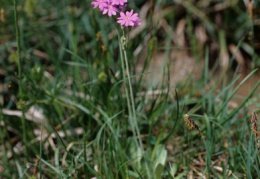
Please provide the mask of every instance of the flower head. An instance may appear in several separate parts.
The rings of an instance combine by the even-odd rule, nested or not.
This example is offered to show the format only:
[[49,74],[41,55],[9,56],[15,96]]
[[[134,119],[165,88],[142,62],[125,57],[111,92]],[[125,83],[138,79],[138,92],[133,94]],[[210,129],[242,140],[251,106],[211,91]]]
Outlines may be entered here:
[[137,26],[141,24],[141,21],[137,13],[133,13],[135,12],[133,10],[124,12],[125,7],[126,9],[126,4],[128,0],[92,0],[91,5],[92,3],[93,8],[98,8],[104,15],[106,14],[109,16],[116,16],[119,12],[119,17],[117,17],[117,21],[121,26],[126,27],[133,27]]
[[131,11],[127,11],[124,13],[125,12],[120,12],[120,17],[117,18],[117,22],[122,26],[129,27],[133,27],[137,26],[141,24],[141,21],[137,13],[134,13],[132,9]]
[[107,0],[93,0],[91,3],[91,4],[93,7],[94,8],[99,8],[99,10],[103,11],[104,8],[107,4]]
[[108,16],[112,16],[117,14],[118,10],[118,8],[113,4],[113,0],[106,0],[106,4],[103,9],[103,11],[102,9],[103,14],[108,14]]
[[115,5],[118,5],[123,6],[126,2],[127,4],[127,0],[111,0],[114,2],[111,2]]

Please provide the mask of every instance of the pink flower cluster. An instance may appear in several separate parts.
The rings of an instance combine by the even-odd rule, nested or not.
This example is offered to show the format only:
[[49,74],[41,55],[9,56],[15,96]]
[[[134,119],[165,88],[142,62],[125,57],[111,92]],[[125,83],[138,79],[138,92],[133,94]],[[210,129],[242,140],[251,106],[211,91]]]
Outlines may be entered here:
[[135,27],[141,24],[141,21],[137,13],[133,13],[135,12],[132,10],[124,12],[125,11],[123,11],[126,6],[127,2],[127,0],[92,0],[92,4],[93,8],[98,8],[104,15],[106,14],[109,16],[115,16],[119,15],[117,18],[117,23],[124,27]]

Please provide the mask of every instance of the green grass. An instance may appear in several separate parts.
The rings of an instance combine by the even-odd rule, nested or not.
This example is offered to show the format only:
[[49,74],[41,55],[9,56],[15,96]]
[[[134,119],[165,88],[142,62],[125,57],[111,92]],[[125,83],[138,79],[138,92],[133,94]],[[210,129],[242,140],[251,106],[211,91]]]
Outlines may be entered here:
[[[145,18],[147,25],[142,31],[129,41],[126,54],[129,61],[137,123],[139,136],[133,130],[125,89],[126,80],[122,74],[120,50],[116,28],[118,28],[112,21],[91,8],[89,1],[76,2],[67,0],[54,3],[50,1],[17,0],[17,22],[15,18],[14,5],[12,1],[0,0],[0,6],[5,12],[5,21],[0,22],[0,90],[1,94],[0,129],[0,178],[129,178],[185,178],[189,175],[211,178],[255,178],[260,175],[260,159],[256,139],[251,129],[250,118],[250,104],[254,103],[259,117],[259,88],[260,82],[256,81],[249,93],[233,108],[234,100],[241,85],[257,73],[255,69],[259,60],[246,38],[250,24],[245,10],[242,4],[232,3],[219,14],[213,10],[207,12],[208,7],[188,1],[141,1],[131,2],[130,6],[143,13],[148,2],[152,3]],[[170,83],[171,75],[169,65],[171,61],[169,57],[172,50],[185,50],[199,63],[205,65],[198,81],[192,76],[177,84],[176,88],[171,88]],[[218,55],[222,52],[228,51],[228,44],[233,44],[250,59],[247,63],[252,72],[242,81],[234,69],[237,65],[235,57],[230,55],[228,72],[219,75],[221,69]],[[153,57],[158,52],[163,53],[167,61],[162,78],[155,86],[148,86],[146,80],[152,72],[147,69]],[[175,43],[173,33],[181,19],[186,20],[185,39],[185,47],[178,47]],[[195,31],[200,24],[208,34],[208,42],[200,46]],[[183,119],[185,113],[199,126],[202,137],[197,130],[188,130]],[[167,25],[162,26],[156,19],[158,12],[163,12],[162,18]],[[137,73],[135,68],[140,60],[144,61],[141,73]],[[136,48],[141,45],[143,51],[136,56]],[[221,18],[221,31],[214,19]],[[41,117],[30,117],[29,111],[33,111]],[[211,44],[217,44],[217,57]],[[150,94],[150,91],[162,91],[158,94]],[[136,141],[142,141],[143,149]]]

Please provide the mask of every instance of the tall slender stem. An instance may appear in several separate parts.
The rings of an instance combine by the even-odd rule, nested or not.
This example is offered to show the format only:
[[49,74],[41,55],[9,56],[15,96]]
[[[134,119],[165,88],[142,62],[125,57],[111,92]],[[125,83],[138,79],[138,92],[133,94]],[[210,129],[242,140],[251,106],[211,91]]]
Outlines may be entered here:
[[18,56],[17,63],[18,72],[19,88],[19,96],[21,92],[21,48],[20,33],[20,29],[18,23],[17,5],[17,4],[16,0],[13,0],[14,8],[14,15],[15,25],[16,35],[17,51],[17,58]]
[[121,54],[122,64],[123,76],[125,83],[127,80],[126,91],[127,99],[129,114],[130,120],[130,124],[132,128],[132,130],[135,136],[138,138],[139,144],[143,152],[143,147],[140,134],[139,127],[138,127],[136,111],[134,98],[132,85],[131,80],[130,72],[126,50],[126,39],[124,35],[123,35],[120,40],[120,56]]
[[[18,22],[17,4],[17,0],[13,0],[14,10],[14,16],[16,36],[17,49],[16,54],[17,52],[17,58],[18,78],[18,98],[21,98],[22,94],[22,74],[21,63],[22,59],[21,54],[21,45],[20,30]],[[27,146],[26,131],[26,124],[24,111],[24,107],[22,106],[21,106],[23,114],[21,121],[22,123],[23,136],[23,140],[25,144],[25,146]],[[27,155],[27,150],[25,150],[26,152]]]

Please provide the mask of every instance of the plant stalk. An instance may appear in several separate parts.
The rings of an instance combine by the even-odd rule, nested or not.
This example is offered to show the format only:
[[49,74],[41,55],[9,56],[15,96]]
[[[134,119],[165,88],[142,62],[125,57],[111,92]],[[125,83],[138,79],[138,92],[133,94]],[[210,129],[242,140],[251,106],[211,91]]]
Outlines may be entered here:
[[[17,4],[17,0],[13,0],[14,12],[14,22],[16,34],[16,38],[17,48],[16,53],[17,57],[16,61],[18,70],[17,78],[18,76],[18,96],[19,100],[18,100],[19,102],[22,95],[22,72],[21,63],[22,59],[21,54],[21,41],[20,30],[18,22],[19,20],[18,21]],[[23,103],[22,106],[21,105],[23,115],[21,119],[23,132],[23,140],[25,144],[25,146],[27,146],[26,131],[26,124],[24,110]],[[27,154],[27,149],[26,152]]]
[[125,89],[126,93],[127,103],[129,114],[129,120],[132,130],[132,131],[134,134],[138,139],[139,145],[143,152],[143,147],[141,139],[141,137],[137,121],[137,118],[135,104],[134,98],[132,85],[130,71],[129,67],[127,54],[126,49],[126,38],[124,34],[123,35],[120,40],[120,52],[122,69],[124,82],[126,83]]
[[22,95],[20,94],[21,92],[21,48],[20,33],[20,29],[18,23],[17,5],[17,1],[15,0],[13,0],[14,6],[14,15],[15,25],[16,37],[17,49],[16,54],[17,52],[17,63],[18,73],[19,89],[19,95]]

